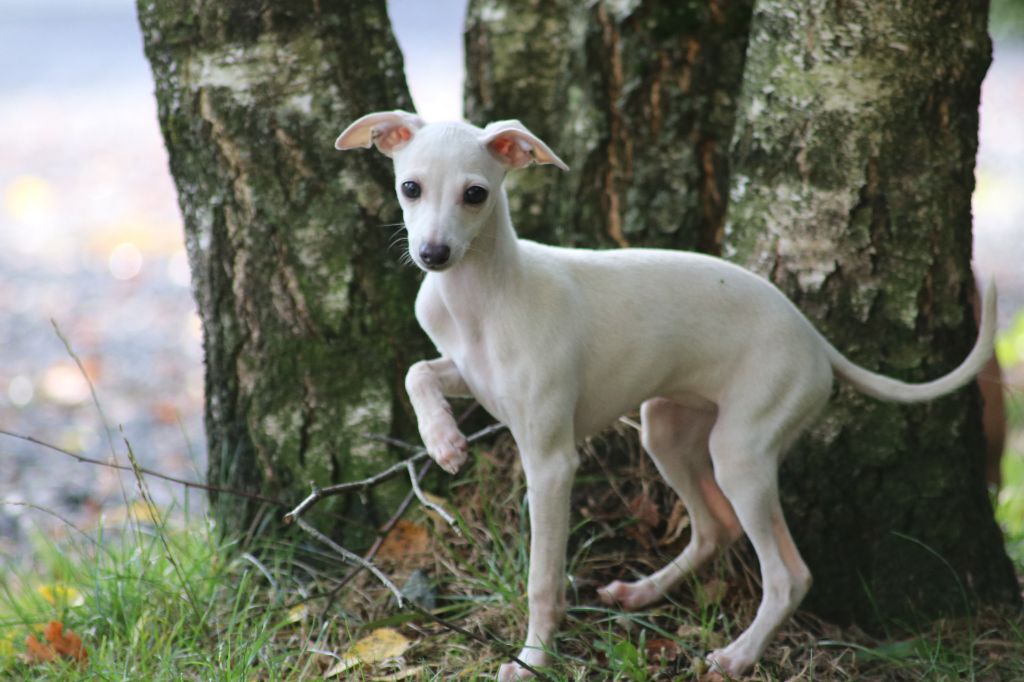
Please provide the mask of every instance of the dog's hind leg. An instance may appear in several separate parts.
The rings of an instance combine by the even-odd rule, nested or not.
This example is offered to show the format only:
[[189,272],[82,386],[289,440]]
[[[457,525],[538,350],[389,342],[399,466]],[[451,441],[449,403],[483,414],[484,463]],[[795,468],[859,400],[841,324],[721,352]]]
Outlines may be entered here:
[[599,590],[599,597],[606,603],[630,610],[642,608],[660,599],[683,579],[738,538],[742,532],[735,514],[716,482],[709,453],[708,441],[716,416],[714,411],[689,408],[662,397],[646,401],[641,407],[642,443],[662,475],[686,505],[691,520],[691,539],[683,552],[657,572],[635,582],[615,581]]
[[786,524],[779,498],[777,476],[780,451],[771,443],[780,439],[770,437],[777,429],[757,427],[763,421],[749,415],[738,419],[724,412],[713,430],[710,443],[717,481],[734,509],[757,555],[761,571],[763,595],[754,620],[746,630],[731,644],[710,654],[708,660],[714,667],[731,676],[737,677],[745,673],[760,657],[777,629],[796,609],[811,586],[811,575],[796,547]]

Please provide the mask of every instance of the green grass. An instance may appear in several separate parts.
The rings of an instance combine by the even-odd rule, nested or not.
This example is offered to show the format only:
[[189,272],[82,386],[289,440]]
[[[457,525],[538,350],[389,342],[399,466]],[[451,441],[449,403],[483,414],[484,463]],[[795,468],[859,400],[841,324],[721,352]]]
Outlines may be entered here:
[[[418,568],[434,578],[438,615],[489,641],[487,645],[394,605],[388,593],[364,574],[327,600],[345,568],[300,536],[269,546],[243,548],[217,540],[217,532],[202,516],[167,524],[134,523],[89,533],[95,542],[73,531],[63,540],[37,539],[31,567],[0,576],[0,680],[317,680],[353,642],[382,627],[394,628],[414,643],[399,661],[351,670],[336,679],[377,680],[396,672],[411,672],[410,680],[489,679],[522,634],[526,627],[524,489],[507,446],[477,455],[475,464],[453,484],[446,496],[465,533],[460,537],[416,510],[408,518],[432,528],[433,544],[428,554],[381,559],[380,564],[400,585]],[[702,655],[738,634],[758,604],[753,570],[736,555],[726,556],[667,604],[631,615],[594,605],[593,587],[620,571],[626,555],[610,538],[637,533],[634,523],[602,512],[606,500],[591,497],[572,536],[570,606],[549,679],[625,681],[696,679],[703,672]],[[990,613],[970,620],[939,622],[924,632],[896,641],[878,641],[854,630],[840,630],[801,614],[788,624],[749,680],[869,680],[1024,680],[1024,621]],[[24,638],[54,619],[81,636],[89,655],[87,664],[25,662]],[[45,586],[59,598],[49,601],[39,588]]]
[[[216,542],[208,524],[198,520],[177,531],[144,526],[98,533],[94,544],[80,536],[59,542],[38,538],[32,569],[9,572],[0,577],[0,641],[6,641],[6,656],[0,657],[0,669],[11,679],[65,680],[80,679],[168,680],[189,679],[250,680],[255,671],[278,669],[286,654],[266,645],[280,629],[280,616],[270,611],[261,575],[234,556],[233,548]],[[89,656],[86,665],[60,661],[46,665],[25,663],[20,656],[26,636],[35,632],[50,620],[58,620],[82,638]]]

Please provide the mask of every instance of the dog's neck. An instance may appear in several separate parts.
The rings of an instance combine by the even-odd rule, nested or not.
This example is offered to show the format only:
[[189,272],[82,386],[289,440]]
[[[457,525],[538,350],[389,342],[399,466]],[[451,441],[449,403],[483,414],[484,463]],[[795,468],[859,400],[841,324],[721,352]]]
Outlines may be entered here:
[[502,185],[490,218],[476,236],[461,260],[447,271],[432,276],[437,277],[440,290],[453,313],[473,304],[486,305],[494,300],[494,296],[515,286],[520,274],[521,260],[517,236],[511,221],[506,191]]

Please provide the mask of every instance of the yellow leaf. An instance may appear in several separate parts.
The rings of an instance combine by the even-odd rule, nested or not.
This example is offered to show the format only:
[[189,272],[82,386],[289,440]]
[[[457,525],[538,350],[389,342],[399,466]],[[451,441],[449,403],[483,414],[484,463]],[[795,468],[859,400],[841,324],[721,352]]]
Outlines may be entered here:
[[421,665],[408,668],[386,675],[372,678],[372,682],[396,682],[420,675],[425,670],[425,666]]
[[84,597],[78,590],[70,586],[58,583],[37,586],[37,592],[49,603],[55,606],[59,604],[71,607],[81,606],[84,602]]
[[306,618],[309,612],[307,604],[301,603],[289,609],[287,617],[285,622],[289,624],[300,622]]
[[371,634],[352,645],[339,662],[325,673],[324,678],[335,677],[360,664],[371,664],[401,656],[413,643],[396,630],[389,628],[375,629]]

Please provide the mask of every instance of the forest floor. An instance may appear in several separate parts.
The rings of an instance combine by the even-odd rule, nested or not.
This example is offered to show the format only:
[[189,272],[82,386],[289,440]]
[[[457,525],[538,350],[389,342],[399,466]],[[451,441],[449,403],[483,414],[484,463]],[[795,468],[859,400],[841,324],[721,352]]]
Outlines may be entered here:
[[[527,564],[523,479],[510,437],[479,447],[458,479],[429,475],[423,485],[440,493],[432,498],[455,515],[461,536],[436,514],[415,504],[379,547],[373,562],[433,616],[398,607],[390,591],[366,571],[356,573],[304,533],[266,543],[223,543],[201,510],[180,508],[169,514],[143,500],[128,504],[122,517],[105,519],[101,529],[76,529],[59,539],[34,533],[30,565],[0,574],[0,679],[37,680],[303,680],[327,678],[353,680],[488,680],[513,651],[526,626],[525,580]],[[569,607],[554,665],[542,671],[548,680],[716,680],[702,662],[706,653],[733,638],[753,617],[759,598],[757,573],[742,551],[731,551],[676,592],[667,603],[632,614],[602,606],[594,589],[627,571],[645,572],[675,553],[687,536],[686,516],[669,512],[674,502],[638,451],[612,475],[598,456],[587,452],[574,498],[575,526],[571,537]],[[785,625],[747,680],[1024,680],[1024,613],[988,609],[976,615],[876,635],[830,625],[801,611]]]

